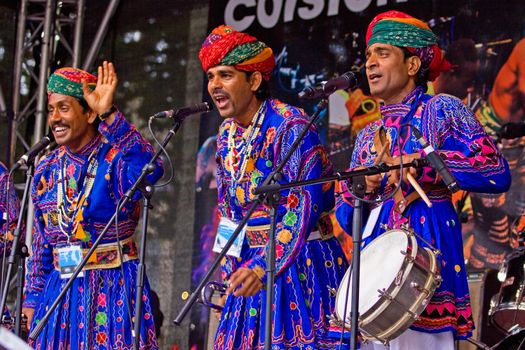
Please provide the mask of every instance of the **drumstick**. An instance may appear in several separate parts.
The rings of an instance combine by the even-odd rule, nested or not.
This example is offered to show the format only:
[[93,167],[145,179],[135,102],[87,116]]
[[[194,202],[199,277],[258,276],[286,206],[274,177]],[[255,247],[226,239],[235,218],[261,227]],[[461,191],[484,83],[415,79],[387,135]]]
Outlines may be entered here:
[[407,172],[407,178],[408,180],[417,192],[427,205],[430,209],[432,206],[432,204],[424,191],[411,174]]

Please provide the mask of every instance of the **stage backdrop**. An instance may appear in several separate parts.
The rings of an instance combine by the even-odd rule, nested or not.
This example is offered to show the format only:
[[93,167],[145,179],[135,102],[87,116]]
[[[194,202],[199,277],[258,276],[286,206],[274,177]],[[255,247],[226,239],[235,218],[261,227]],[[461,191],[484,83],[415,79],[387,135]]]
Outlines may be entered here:
[[[378,102],[370,97],[364,74],[365,33],[367,25],[376,14],[389,10],[400,10],[427,21],[437,35],[455,69],[435,84],[429,86],[429,92],[447,92],[462,98],[495,137],[500,126],[506,122],[523,122],[524,105],[518,94],[518,78],[525,79],[524,72],[515,67],[525,60],[525,48],[519,49],[525,26],[525,5],[522,1],[440,0],[401,0],[395,1],[373,0],[210,0],[209,31],[220,24],[230,25],[240,31],[246,31],[269,45],[275,52],[277,64],[272,77],[272,94],[284,101],[304,108],[311,114],[315,109],[315,101],[298,100],[297,94],[303,89],[349,71],[361,76],[361,85],[355,89],[335,93],[330,97],[328,109],[317,124],[336,170],[344,170],[348,165],[356,133],[369,122],[379,118]],[[497,140],[512,166],[513,184],[510,192],[500,195],[490,195],[461,193],[456,196],[458,212],[462,213],[466,260],[470,271],[482,271],[499,268],[506,255],[519,245],[523,234],[523,215],[525,204],[523,139]],[[198,154],[196,179],[197,189],[195,233],[200,236],[196,239],[193,282],[197,283],[213,260],[212,246],[216,228],[215,135],[221,120],[217,113],[217,118],[202,119],[200,137],[202,147]],[[207,309],[199,309],[194,315],[193,325],[200,325],[193,329],[190,341],[195,348],[204,348],[208,322]],[[350,259],[350,242],[340,230],[338,234]],[[515,46],[514,57],[507,61]],[[508,74],[496,80],[498,74]]]

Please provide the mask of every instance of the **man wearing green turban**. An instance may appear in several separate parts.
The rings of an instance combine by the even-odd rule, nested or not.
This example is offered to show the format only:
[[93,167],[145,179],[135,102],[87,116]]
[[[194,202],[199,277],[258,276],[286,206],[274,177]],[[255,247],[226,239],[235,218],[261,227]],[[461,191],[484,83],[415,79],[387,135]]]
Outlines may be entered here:
[[[98,77],[76,68],[60,68],[51,75],[48,84],[48,124],[59,147],[41,160],[36,168],[31,193],[35,211],[33,241],[28,262],[23,310],[32,329],[40,322],[63,288],[72,272],[99,236],[117,208],[121,199],[139,176],[143,167],[152,159],[153,148],[113,105],[118,79],[112,63],[105,62],[98,69]],[[138,255],[133,236],[137,225],[140,206],[136,195],[119,213],[118,231],[113,224],[82,270],[49,318],[38,337],[30,343],[35,349],[131,349],[134,343],[133,332],[135,319],[141,319],[139,338],[140,349],[158,349],[150,299],[150,290],[147,280],[144,289],[142,314],[136,318],[130,297],[134,299],[138,264]],[[154,173],[148,176],[149,183],[155,183],[162,175],[162,164],[158,161]]]
[[[428,304],[420,304],[424,309],[417,319],[395,326],[400,335],[393,339],[387,336],[381,339],[390,342],[389,350],[455,350],[454,341],[472,336],[473,322],[463,252],[461,225],[451,201],[451,196],[458,186],[466,191],[498,193],[507,191],[510,185],[510,175],[507,162],[469,109],[458,98],[443,94],[432,96],[425,93],[428,80],[432,80],[449,67],[437,45],[437,38],[424,22],[398,11],[389,11],[376,16],[369,25],[367,33],[366,72],[371,94],[382,101],[381,119],[368,124],[357,136],[349,169],[372,166],[381,161],[390,165],[405,164],[414,159],[423,158],[432,153],[442,160],[451,175],[451,179],[443,180],[444,171],[436,172],[431,165],[418,169],[393,170],[386,174],[366,176],[367,199],[376,200],[371,206],[375,214],[365,218],[368,230],[363,240],[364,246],[373,245],[375,239],[383,235],[409,237],[407,227],[417,234],[417,250],[425,248],[428,242],[442,253],[436,257],[440,275],[434,280],[436,288],[433,294],[422,295],[421,300],[427,299]],[[341,183],[342,195],[337,197],[336,217],[345,232],[352,232],[353,199],[346,183]],[[372,340],[361,347],[366,350],[387,348],[383,344],[375,343],[374,334],[362,334]],[[423,292],[414,289],[414,301]],[[377,266],[376,274],[382,274],[382,266]],[[418,184],[406,180],[409,174]],[[379,142],[380,135],[384,135],[384,143]],[[427,141],[432,147],[421,147]],[[366,284],[366,276],[363,276],[362,286]],[[386,155],[381,151],[386,144]],[[369,310],[358,310],[362,314]],[[416,304],[404,306],[412,308]]]

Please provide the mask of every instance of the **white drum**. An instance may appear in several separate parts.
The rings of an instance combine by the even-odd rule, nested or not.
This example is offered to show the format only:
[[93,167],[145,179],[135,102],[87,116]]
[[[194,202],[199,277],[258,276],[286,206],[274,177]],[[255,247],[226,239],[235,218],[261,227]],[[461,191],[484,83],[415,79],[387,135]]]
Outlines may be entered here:
[[[388,231],[374,240],[361,251],[359,294],[359,329],[364,339],[379,342],[386,344],[398,336],[412,324],[424,310],[435,290],[441,283],[439,268],[434,252],[428,248],[419,247],[414,234],[405,230],[398,229]],[[336,299],[336,315],[339,320],[345,319],[345,327],[350,328],[352,278],[350,268],[346,273],[340,285]],[[348,290],[348,281],[350,277],[350,287]]]

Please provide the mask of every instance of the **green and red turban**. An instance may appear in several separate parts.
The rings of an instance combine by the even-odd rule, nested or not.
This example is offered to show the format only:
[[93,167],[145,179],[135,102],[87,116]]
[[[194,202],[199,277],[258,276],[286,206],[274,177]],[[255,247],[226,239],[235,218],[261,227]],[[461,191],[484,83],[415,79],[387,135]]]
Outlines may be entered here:
[[55,93],[71,96],[84,101],[82,85],[82,79],[87,82],[89,88],[92,90],[96,87],[97,77],[81,69],[70,67],[64,67],[58,69],[50,76],[47,87],[48,94]]
[[267,45],[248,34],[236,31],[231,26],[221,25],[213,30],[208,36],[203,43],[199,53],[199,57],[204,71],[218,65],[234,66],[238,70],[250,72],[260,71],[265,80],[269,80],[273,69],[275,65],[275,58],[272,50]]
[[436,79],[440,73],[449,70],[451,67],[450,63],[444,59],[443,54],[437,43],[438,39],[426,23],[407,14],[399,11],[388,11],[376,16],[371,22],[368,27],[366,37],[367,47],[377,43],[389,44],[395,46],[407,48],[413,54],[419,57],[422,63],[421,69],[428,72],[428,78],[431,82]]

